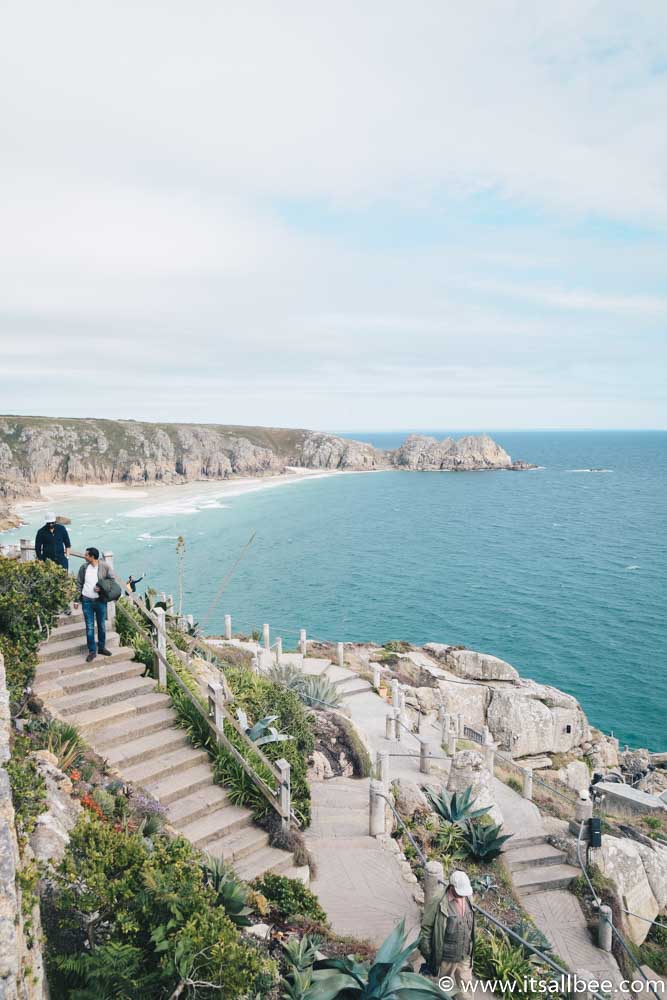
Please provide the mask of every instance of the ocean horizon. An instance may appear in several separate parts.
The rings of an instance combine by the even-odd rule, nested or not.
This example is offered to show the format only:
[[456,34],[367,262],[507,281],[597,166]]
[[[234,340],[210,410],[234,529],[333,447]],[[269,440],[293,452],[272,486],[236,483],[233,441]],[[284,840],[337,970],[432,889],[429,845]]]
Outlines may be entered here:
[[[226,612],[232,615],[234,630],[248,632],[267,622],[288,648],[304,627],[311,638],[354,642],[404,639],[418,645],[431,641],[467,646],[504,658],[526,676],[576,695],[592,724],[630,745],[667,750],[663,708],[667,700],[667,631],[664,625],[666,544],[667,431],[488,431],[512,456],[540,466],[535,471],[440,474],[393,471],[309,478],[294,484],[235,495],[229,484],[201,483],[147,490],[149,497],[123,496],[63,500],[58,511],[72,519],[70,530],[75,550],[91,544],[114,551],[116,565],[123,574],[146,575],[146,583],[158,590],[178,594],[176,539],[182,534],[186,539],[184,607],[209,635],[221,633]],[[395,448],[409,432],[441,437],[467,432],[421,431],[348,433],[344,435],[385,448]],[[31,536],[40,523],[40,509],[26,513],[27,526],[2,534],[3,544]],[[214,596],[251,535],[256,537],[213,609]]]

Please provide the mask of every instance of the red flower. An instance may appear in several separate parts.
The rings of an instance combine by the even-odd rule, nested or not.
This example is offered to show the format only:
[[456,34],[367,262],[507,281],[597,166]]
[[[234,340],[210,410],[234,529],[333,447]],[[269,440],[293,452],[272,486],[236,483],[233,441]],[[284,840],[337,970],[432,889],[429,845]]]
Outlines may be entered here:
[[81,775],[78,769],[74,768],[69,772],[69,776],[72,781],[78,781],[81,779]]

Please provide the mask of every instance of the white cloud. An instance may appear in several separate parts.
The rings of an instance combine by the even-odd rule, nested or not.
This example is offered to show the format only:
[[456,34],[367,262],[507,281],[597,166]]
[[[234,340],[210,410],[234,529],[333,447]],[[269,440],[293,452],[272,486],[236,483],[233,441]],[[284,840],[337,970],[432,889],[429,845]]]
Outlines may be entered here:
[[[144,417],[244,420],[334,426],[392,423],[470,425],[532,419],[526,399],[542,396],[545,422],[558,423],[573,396],[601,421],[600,396],[616,380],[609,418],[667,423],[663,396],[654,393],[652,409],[637,400],[666,355],[654,328],[664,320],[667,131],[662,127],[667,89],[667,10],[661,2],[572,0],[532,7],[516,0],[475,0],[464,5],[417,3],[206,2],[187,7],[175,2],[21,4],[13,0],[2,7],[0,182],[0,339],[7,382],[2,408],[72,412],[86,367],[98,370],[115,391],[102,403],[109,417],[126,413],[125,386]],[[431,242],[398,238],[395,219],[437,221]],[[604,230],[617,224],[652,227],[653,236],[630,246]],[[41,388],[26,402],[25,381],[33,374]],[[344,219],[341,228],[326,228],[326,209]],[[634,386],[624,377],[637,356]]]

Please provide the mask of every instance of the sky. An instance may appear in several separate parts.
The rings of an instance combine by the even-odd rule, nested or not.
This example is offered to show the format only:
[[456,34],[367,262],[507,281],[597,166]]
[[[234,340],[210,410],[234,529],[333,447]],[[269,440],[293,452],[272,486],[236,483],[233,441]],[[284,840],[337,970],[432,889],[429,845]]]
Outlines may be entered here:
[[208,2],[4,0],[0,19],[0,412],[367,430],[411,428],[667,428],[667,7],[662,0],[561,0],[556,4],[491,0]]

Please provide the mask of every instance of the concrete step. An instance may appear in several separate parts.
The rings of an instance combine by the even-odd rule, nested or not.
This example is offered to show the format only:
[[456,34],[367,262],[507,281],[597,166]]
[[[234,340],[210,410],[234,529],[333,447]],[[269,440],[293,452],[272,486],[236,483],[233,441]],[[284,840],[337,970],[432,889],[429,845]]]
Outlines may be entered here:
[[106,686],[118,681],[142,675],[144,666],[141,662],[127,661],[109,663],[110,657],[99,656],[94,660],[94,665],[88,664],[88,669],[54,678],[37,680],[34,686],[35,693],[44,698],[48,692],[49,697],[59,697]]
[[[38,653],[38,662],[43,663],[79,655],[85,658],[88,652],[86,642],[80,637],[76,637],[59,641],[47,641],[40,646]],[[116,632],[108,632],[106,639],[107,647],[111,649],[117,648],[119,644],[119,638]]]
[[[219,857],[232,862],[241,860],[267,847],[269,843],[269,834],[256,826],[249,826],[231,835],[208,842],[206,849],[208,853],[215,857]],[[292,856],[288,854],[290,861]]]
[[512,874],[512,880],[520,895],[525,895],[557,889],[566,888],[580,873],[580,869],[567,865],[548,865],[522,869]]
[[85,636],[86,632],[85,623],[82,616],[74,621],[72,618],[64,618],[63,624],[58,624],[51,632],[49,638],[49,642],[59,642],[67,639]]
[[203,850],[208,844],[225,838],[230,839],[240,831],[252,827],[253,821],[252,810],[228,804],[220,808],[210,812],[206,815],[178,827],[183,835],[193,844]]
[[98,729],[95,734],[95,747],[100,751],[106,747],[114,747],[175,726],[176,722],[176,716],[172,709],[168,707],[138,715],[132,715],[103,728]]
[[319,676],[326,675],[327,668],[332,666],[331,665],[330,661],[316,660],[307,657],[305,658],[301,669],[304,674],[308,676]]
[[[188,733],[172,724],[172,728],[164,728],[150,734],[107,748],[103,755],[109,763],[124,772],[127,767],[171,752],[183,746],[189,746]],[[97,741],[94,741],[97,748]]]
[[507,842],[513,848],[504,853],[504,861],[512,872],[528,868],[564,864],[566,857],[565,853],[547,843],[534,845],[526,847],[514,848],[511,841]]
[[[56,659],[57,660],[40,662],[36,668],[36,679],[40,680],[78,672],[89,669],[91,665],[86,662],[87,648],[85,653]],[[123,661],[132,661],[135,651],[129,647],[116,646],[111,649],[112,657],[99,658],[95,660],[95,664],[103,660],[105,664]]]
[[195,792],[213,783],[213,774],[209,763],[201,763],[180,773],[169,774],[144,783],[146,790],[164,806],[179,803],[190,797]]
[[[196,750],[190,746],[186,746],[157,758],[152,758],[143,762],[123,768],[123,777],[127,780],[139,785],[152,784],[174,773],[184,773],[195,766],[208,762],[208,754],[202,750]],[[208,772],[212,781],[212,772]]]
[[336,686],[341,685],[348,681],[358,679],[358,675],[347,668],[331,664],[326,673],[327,679]]
[[134,698],[130,701],[121,701],[94,708],[77,711],[67,718],[90,740],[99,729],[106,729],[121,722],[125,723],[136,719],[139,726],[143,717],[155,711],[163,709],[170,705],[170,696],[165,693],[152,692]]
[[157,684],[153,679],[136,676],[113,684],[101,686],[97,688],[59,698],[54,706],[60,715],[69,717],[76,713],[122,701],[128,701],[138,696],[153,692]]
[[56,627],[63,625],[73,624],[79,622],[84,622],[83,615],[81,608],[77,609],[72,609],[71,615],[59,614],[56,618],[55,623]]
[[240,879],[249,882],[268,872],[287,875],[293,867],[293,855],[289,852],[274,847],[266,847],[234,863],[235,872]]
[[354,679],[340,683],[336,685],[341,695],[346,699],[352,697],[372,691],[372,685],[367,681],[362,678],[356,677]]
[[184,795],[177,799],[167,807],[169,821],[175,826],[179,828],[200,818],[215,809],[221,808],[229,803],[229,793],[223,788],[216,784],[207,784],[199,789]]
[[[547,845],[548,843],[544,834],[528,835],[524,836],[518,834],[514,834],[508,843],[508,850],[512,851],[538,845]],[[505,828],[504,832],[509,833],[511,829]]]

